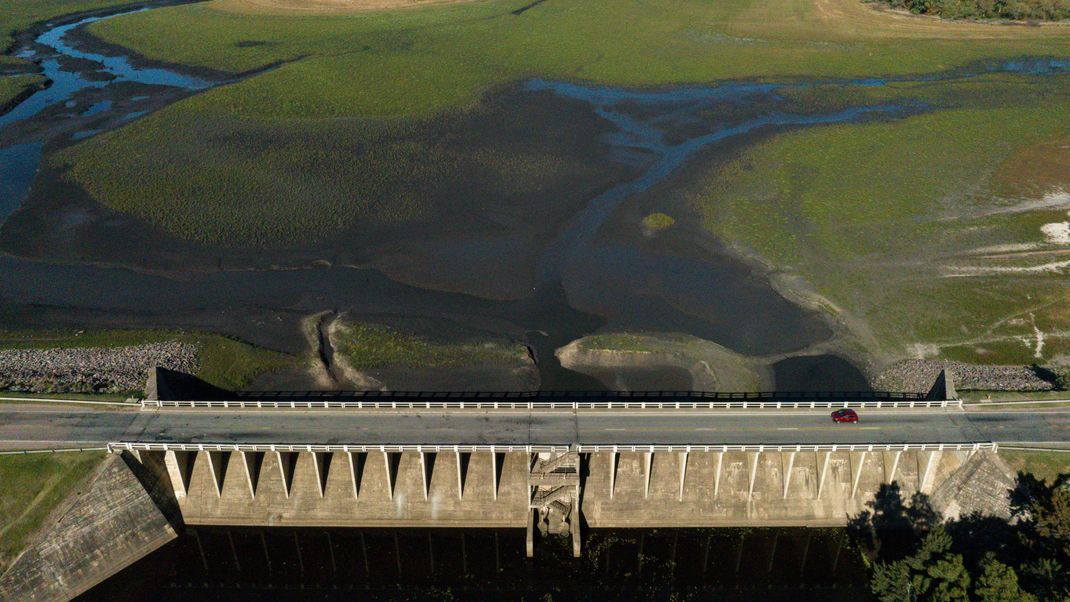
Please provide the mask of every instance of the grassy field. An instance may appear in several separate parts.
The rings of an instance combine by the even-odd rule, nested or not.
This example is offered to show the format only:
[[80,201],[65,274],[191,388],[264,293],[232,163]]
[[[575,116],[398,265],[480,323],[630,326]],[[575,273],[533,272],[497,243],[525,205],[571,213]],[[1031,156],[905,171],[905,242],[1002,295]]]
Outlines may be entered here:
[[[441,144],[445,134],[477,124],[489,90],[532,75],[638,86],[741,79],[776,80],[845,78],[930,73],[1007,57],[1070,56],[1070,26],[1024,26],[940,21],[881,11],[855,0],[727,0],[547,2],[514,16],[524,0],[489,0],[385,12],[288,11],[240,0],[218,1],[156,10],[93,24],[93,33],[156,58],[238,72],[279,64],[276,69],[186,100],[121,129],[69,148],[52,159],[102,203],[145,219],[182,238],[223,245],[284,247],[356,227],[370,233],[444,221],[469,198],[485,213],[457,223],[498,226],[501,210],[554,196],[542,190],[520,201],[505,184],[560,179],[571,164],[555,152],[518,150],[518,145]],[[773,137],[696,176],[683,195],[710,231],[785,273],[800,277],[856,324],[879,359],[926,354],[983,362],[1050,362],[1070,354],[1070,315],[1061,270],[1064,249],[1042,238],[1040,227],[1065,221],[1066,203],[1026,209],[1070,185],[1060,153],[1070,136],[1067,78],[994,75],[958,81],[909,83],[847,90],[822,84],[786,92],[817,110],[864,102],[909,101],[927,109],[920,115],[896,121],[806,129]],[[500,182],[500,189],[469,189],[470,182]],[[462,190],[462,197],[442,196],[441,189]]]
[[55,454],[0,455],[0,481],[3,485],[0,497],[0,574],[6,569],[8,564],[22,548],[52,510],[83,483],[93,469],[105,456],[105,452],[67,452]]
[[341,327],[337,335],[337,352],[345,358],[350,366],[358,371],[387,367],[418,368],[433,368],[454,367],[486,364],[515,365],[527,357],[527,349],[520,345],[509,345],[497,342],[473,343],[443,343],[412,335],[384,325],[360,323],[350,323]]
[[186,342],[198,346],[199,370],[197,376],[211,383],[224,388],[241,388],[258,374],[282,367],[294,359],[289,356],[219,335],[195,332],[156,330],[59,331],[0,331],[0,349],[33,348],[117,347],[164,341]]
[[[833,303],[868,322],[886,348],[899,355],[912,348],[925,354],[985,363],[1049,361],[1070,351],[1070,312],[1065,303],[1068,291],[1058,263],[1065,258],[1065,247],[1045,241],[1040,229],[1045,223],[1065,221],[1070,199],[1044,205],[1044,195],[1057,195],[1070,176],[1065,171],[1044,189],[1044,180],[1018,166],[1033,147],[1070,139],[1070,84],[1063,78],[1034,79],[1012,76],[990,76],[957,84],[907,87],[894,92],[946,108],[893,123],[844,125],[785,134],[745,151],[738,159],[709,173],[705,183],[690,193],[708,229],[788,273],[801,275]],[[1060,161],[1058,152],[1031,164],[1032,172],[1043,168],[1043,161]]]
[[1052,482],[1062,475],[1070,475],[1070,453],[1033,451],[1006,450],[1001,449],[998,454],[1012,469],[1033,474],[1038,478]]
[[185,239],[241,246],[293,246],[308,237],[361,225],[376,228],[434,221],[443,210],[421,191],[467,169],[484,172],[496,181],[535,182],[568,169],[561,161],[508,148],[445,149],[429,140],[424,122],[437,115],[473,110],[487,89],[531,75],[592,80],[625,85],[653,85],[738,78],[838,77],[933,71],[989,57],[1070,54],[1070,28],[995,28],[965,23],[939,24],[876,12],[851,0],[746,1],[653,3],[600,0],[582,4],[547,3],[518,15],[511,14],[523,1],[483,1],[410,10],[329,15],[279,12],[236,0],[222,1],[162,9],[95,23],[90,30],[109,41],[129,46],[150,57],[238,72],[284,63],[257,77],[192,98],[125,128],[72,147],[56,160],[73,165],[69,176],[109,206],[143,218]]

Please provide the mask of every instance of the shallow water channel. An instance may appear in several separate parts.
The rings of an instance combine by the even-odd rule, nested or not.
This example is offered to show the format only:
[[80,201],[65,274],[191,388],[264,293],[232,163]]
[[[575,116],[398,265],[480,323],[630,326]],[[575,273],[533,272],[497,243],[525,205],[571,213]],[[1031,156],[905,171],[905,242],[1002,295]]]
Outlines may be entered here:
[[[930,109],[921,105],[864,104],[825,111],[798,106],[779,94],[786,89],[830,82],[739,83],[654,90],[636,90],[535,79],[525,83],[519,92],[582,102],[613,130],[601,141],[612,159],[639,174],[594,196],[546,242],[536,261],[537,285],[528,297],[505,301],[402,283],[376,270],[357,267],[303,267],[296,269],[175,269],[188,245],[176,245],[166,269],[134,251],[121,261],[102,262],[87,257],[46,258],[8,248],[0,259],[0,323],[11,327],[86,326],[206,328],[268,346],[298,352],[305,343],[298,326],[301,317],[321,311],[346,313],[353,317],[404,316],[527,340],[537,355],[543,388],[603,388],[605,383],[561,368],[552,352],[557,348],[594,331],[682,332],[708,339],[744,354],[777,357],[799,353],[834,336],[825,319],[786,300],[760,274],[695,229],[667,236],[662,247],[617,234],[611,226],[613,217],[631,200],[656,190],[681,172],[698,154],[760,134],[837,123],[898,119]],[[38,64],[52,83],[0,116],[0,222],[7,220],[5,240],[34,235],[10,219],[29,196],[39,165],[55,149],[124,125],[180,99],[241,78],[224,74],[195,74],[183,68],[149,64],[110,46],[99,48],[80,28],[107,16],[97,15],[49,26],[17,47],[15,53]],[[840,357],[819,354],[804,361],[782,361],[773,367],[778,382],[799,389],[856,389],[866,385],[860,372]],[[1037,75],[1068,72],[1068,64],[1043,58],[992,64],[918,80],[957,79],[992,72],[1016,72]],[[886,85],[885,79],[833,82],[848,88]],[[62,217],[66,228],[87,219],[76,211]],[[666,373],[666,386],[678,387],[679,375]],[[468,241],[468,247],[480,262],[479,245]],[[652,387],[658,380],[645,373],[641,381]],[[92,244],[113,245],[102,237]]]

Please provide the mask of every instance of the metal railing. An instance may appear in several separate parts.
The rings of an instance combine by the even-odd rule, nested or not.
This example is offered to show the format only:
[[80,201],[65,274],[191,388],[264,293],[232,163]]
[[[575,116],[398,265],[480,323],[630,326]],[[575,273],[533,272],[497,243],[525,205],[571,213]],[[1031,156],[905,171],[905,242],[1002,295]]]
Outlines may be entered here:
[[896,401],[652,401],[478,401],[473,400],[459,401],[434,400],[418,401],[301,401],[243,400],[239,399],[215,401],[171,401],[141,400],[142,409],[184,408],[236,409],[346,409],[369,410],[436,410],[459,409],[486,410],[524,410],[557,409],[581,410],[590,409],[652,409],[656,410],[769,409],[905,409],[962,408],[961,400],[928,401],[924,400]]
[[531,391],[365,391],[240,391],[234,393],[236,400],[313,401],[360,401],[381,400],[404,401],[441,400],[476,401],[499,400],[523,400],[541,402],[553,402],[578,400],[597,401],[613,401],[633,399],[748,401],[834,401],[839,400],[862,401],[925,401],[928,394],[913,392],[874,391],[797,391],[731,392],[666,390],[648,391],[553,391],[547,390]]
[[466,453],[490,452],[494,453],[517,452],[537,453],[548,452],[562,453],[571,450],[581,453],[614,452],[816,452],[946,451],[965,451],[998,450],[995,442],[921,443],[858,444],[736,444],[702,445],[680,444],[629,444],[617,445],[595,444],[528,445],[492,444],[460,445],[431,445],[403,444],[389,445],[333,444],[197,443],[119,441],[107,443],[107,451],[143,451],[276,452],[387,452],[394,453],[407,452],[436,453],[452,451]]

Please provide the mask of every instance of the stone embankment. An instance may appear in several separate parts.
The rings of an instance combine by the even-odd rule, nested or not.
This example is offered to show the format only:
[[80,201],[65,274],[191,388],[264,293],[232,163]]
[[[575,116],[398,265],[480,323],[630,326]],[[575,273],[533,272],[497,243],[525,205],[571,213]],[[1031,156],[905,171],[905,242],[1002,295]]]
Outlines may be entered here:
[[946,360],[915,359],[896,362],[883,369],[874,379],[873,384],[876,389],[896,391],[927,391],[936,377],[942,369],[946,369],[953,377],[956,388],[966,390],[1020,391],[1040,391],[1054,389],[1054,383],[1046,379],[1032,367],[1019,365],[978,365]]
[[175,342],[164,342],[111,348],[27,349],[0,350],[0,390],[43,393],[56,392],[129,392],[143,390],[150,369],[160,366],[188,373],[196,373],[198,366],[197,348],[194,344]]

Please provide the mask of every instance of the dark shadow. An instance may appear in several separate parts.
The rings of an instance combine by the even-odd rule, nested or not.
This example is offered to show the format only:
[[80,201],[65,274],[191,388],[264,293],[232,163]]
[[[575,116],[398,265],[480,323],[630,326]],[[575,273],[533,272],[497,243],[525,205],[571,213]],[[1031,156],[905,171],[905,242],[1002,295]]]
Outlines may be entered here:
[[1048,368],[1035,364],[1033,364],[1028,367],[1038,378],[1050,384],[1057,389],[1062,389],[1059,376],[1054,372]]
[[512,15],[516,16],[520,15],[537,6],[545,2],[547,0],[535,0],[530,3],[512,11],[511,12]]
[[870,508],[849,519],[847,531],[853,543],[865,551],[872,559],[882,562],[891,562],[909,555],[917,544],[940,520],[939,514],[932,506],[927,495],[918,492],[911,497],[909,506],[904,498],[898,481],[880,486],[873,500],[867,503]]
[[[991,561],[999,562],[1013,571],[1018,584],[1041,600],[1070,599],[1070,505],[1070,490],[1063,489],[1070,480],[1070,474],[1062,474],[1051,484],[1028,473],[1019,472],[1014,487],[1009,490],[1010,518],[974,513],[945,520],[932,505],[928,496],[920,492],[914,493],[907,503],[897,483],[882,485],[866,509],[848,519],[847,532],[853,543],[871,559],[871,567],[884,566],[902,559],[914,575],[936,574],[940,566],[925,564],[933,558],[923,542],[929,533],[942,528],[951,538],[950,552],[959,556],[973,583],[978,583]],[[876,587],[880,578],[870,583]]]
[[1011,512],[1013,517],[1022,518],[1027,518],[1031,507],[1046,496],[1049,487],[1044,480],[1038,479],[1032,474],[1019,471],[1016,478],[1015,487],[1009,491]]

